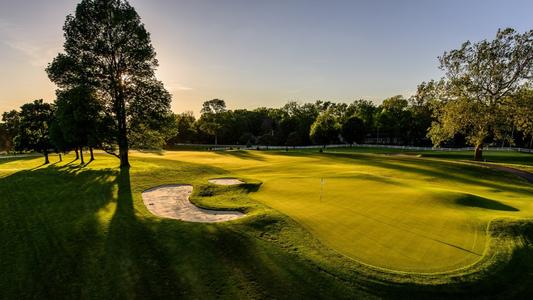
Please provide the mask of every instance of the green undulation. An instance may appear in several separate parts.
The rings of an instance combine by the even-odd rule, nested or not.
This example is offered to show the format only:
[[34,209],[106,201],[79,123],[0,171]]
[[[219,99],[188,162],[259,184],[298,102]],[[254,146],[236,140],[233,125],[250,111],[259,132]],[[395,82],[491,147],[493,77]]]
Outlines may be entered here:
[[[488,296],[518,297],[530,294],[531,281],[533,224],[527,220],[533,216],[533,187],[514,175],[460,162],[434,158],[360,153],[271,152],[247,151],[211,152],[132,153],[132,168],[119,169],[117,160],[100,153],[96,160],[83,167],[69,163],[71,156],[49,166],[42,166],[38,158],[4,161],[0,164],[0,241],[1,291],[8,298],[251,298],[355,298],[404,296],[417,297],[448,296],[459,297]],[[238,220],[217,224],[188,223],[152,216],[142,202],[141,191],[163,184],[192,184],[195,188],[191,201],[200,207],[243,211],[247,216]],[[244,185],[226,187],[209,184],[208,178],[234,177],[246,181]]]

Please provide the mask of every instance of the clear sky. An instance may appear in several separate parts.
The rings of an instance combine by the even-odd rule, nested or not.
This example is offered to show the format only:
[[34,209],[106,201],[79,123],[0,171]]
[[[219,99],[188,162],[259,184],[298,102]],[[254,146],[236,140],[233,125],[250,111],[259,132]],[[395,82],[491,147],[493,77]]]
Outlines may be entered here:
[[[215,98],[224,99],[230,108],[254,108],[260,106],[279,106],[290,100],[303,101],[325,100],[350,102],[356,99],[364,98],[378,102],[387,97],[399,94],[410,96],[421,81],[441,77],[437,57],[445,51],[459,47],[466,40],[479,40],[493,37],[498,28],[512,27],[522,32],[533,28],[533,1],[451,1],[408,1],[365,1],[233,0],[130,0],[151,33],[160,64],[157,75],[173,95],[173,111],[178,112],[190,110],[198,113],[203,101]],[[0,0],[0,112],[18,107],[25,102],[40,98],[53,102],[55,87],[47,78],[44,68],[61,49],[63,41],[62,28],[66,15],[74,11],[78,0]]]

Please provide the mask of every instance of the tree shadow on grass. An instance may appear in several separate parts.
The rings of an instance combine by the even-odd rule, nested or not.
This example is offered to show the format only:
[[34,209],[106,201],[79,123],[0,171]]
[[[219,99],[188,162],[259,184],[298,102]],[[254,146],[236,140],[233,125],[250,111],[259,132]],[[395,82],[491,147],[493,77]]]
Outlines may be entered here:
[[221,156],[233,157],[243,159],[261,161],[265,161],[264,157],[252,152],[253,151],[246,151],[236,150],[234,151],[214,151],[213,153],[217,154]]
[[113,298],[167,299],[179,297],[183,291],[179,286],[178,275],[174,273],[165,249],[156,238],[154,232],[141,220],[135,214],[130,178],[129,168],[122,168],[116,182],[118,187],[117,204],[115,212],[110,222],[105,248],[105,270],[109,280],[107,284]]
[[[386,157],[366,154],[352,153],[325,153],[319,154],[295,153],[291,153],[290,156],[303,156],[329,159],[333,161],[343,161],[347,163],[357,162],[358,164],[400,171],[439,179],[450,180],[460,183],[471,184],[489,187],[494,189],[515,192],[525,194],[531,194],[533,190],[523,185],[519,185],[513,175],[505,176],[501,176],[501,171],[487,169],[476,165],[458,164],[451,162],[437,161],[428,159],[412,157],[396,157],[392,156]],[[277,153],[280,155],[287,155],[283,153]]]
[[465,194],[464,196],[459,197],[454,200],[455,203],[461,205],[471,207],[487,209],[491,210],[508,211],[514,212],[519,211],[519,209],[505,204],[498,201],[474,195],[469,194]]
[[82,282],[94,275],[85,273],[85,269],[91,258],[89,253],[94,251],[100,239],[100,224],[95,215],[103,207],[108,204],[112,196],[114,171],[110,170],[71,170],[50,166],[42,169],[21,171],[0,179],[0,220],[0,241],[0,260],[2,267],[2,276],[0,276],[0,288],[7,299],[42,298],[79,298],[83,293]]

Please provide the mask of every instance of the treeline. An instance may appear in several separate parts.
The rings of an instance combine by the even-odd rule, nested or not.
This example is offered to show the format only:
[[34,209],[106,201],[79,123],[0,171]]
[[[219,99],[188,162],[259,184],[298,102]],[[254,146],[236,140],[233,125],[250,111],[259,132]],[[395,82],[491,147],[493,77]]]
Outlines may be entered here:
[[190,112],[175,115],[176,135],[168,141],[168,146],[183,143],[256,145],[283,145],[292,146],[318,144],[322,145],[336,143],[359,143],[368,142],[384,144],[413,145],[427,146],[432,144],[426,132],[432,121],[432,109],[429,102],[418,101],[413,97],[408,100],[399,95],[385,100],[379,106],[368,100],[357,100],[350,104],[325,101],[317,101],[313,103],[304,103],[290,102],[279,108],[259,108],[252,110],[241,109],[227,110],[224,100],[215,99],[205,102],[198,119]]
[[420,84],[415,95],[408,98],[397,96],[386,99],[379,105],[367,100],[358,100],[348,104],[323,101],[308,103],[290,102],[280,108],[264,108],[227,110],[224,100],[216,99],[205,101],[198,119],[191,113],[173,114],[170,110],[171,96],[154,74],[158,63],[148,33],[134,9],[127,1],[82,0],[74,14],[67,17],[64,28],[65,34],[64,53],[58,54],[46,69],[48,76],[58,87],[56,100],[52,104],[37,100],[23,105],[20,109],[4,113],[0,125],[0,147],[6,151],[35,151],[43,153],[47,164],[49,151],[60,153],[75,151],[83,163],[83,150],[88,150],[93,160],[92,148],[102,149],[120,159],[121,167],[129,167],[128,149],[157,149],[170,148],[180,143],[263,145],[277,145],[290,146],[315,144],[324,145],[335,143],[363,143],[426,146],[430,145],[456,147],[471,145],[476,148],[475,159],[482,159],[482,150],[485,145],[533,147],[533,29],[521,34],[512,29],[498,30],[495,39],[463,43],[460,48],[444,53],[439,59],[445,77]]

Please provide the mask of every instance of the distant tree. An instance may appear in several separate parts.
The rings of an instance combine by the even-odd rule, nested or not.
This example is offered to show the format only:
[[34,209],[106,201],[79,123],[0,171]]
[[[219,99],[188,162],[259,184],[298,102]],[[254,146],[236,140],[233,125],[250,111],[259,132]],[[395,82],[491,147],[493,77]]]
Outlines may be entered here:
[[191,111],[183,113],[174,115],[175,129],[176,127],[175,135],[171,139],[171,143],[175,144],[176,143],[192,143],[197,140],[196,135],[196,129],[194,125],[196,119]]
[[[114,154],[120,159],[120,167],[129,167],[128,153],[129,145],[128,133],[131,127],[129,123],[134,120],[128,108],[136,98],[143,98],[150,103],[152,98],[144,96],[150,94],[155,86],[160,91],[162,86],[155,78],[154,72],[158,64],[155,51],[151,44],[150,37],[134,8],[126,0],[83,0],[77,6],[75,14],[67,16],[64,28],[65,41],[64,46],[65,53],[58,55],[47,68],[49,78],[62,89],[69,89],[75,86],[88,84],[96,89],[98,97],[105,106],[105,115],[111,117],[112,122],[106,122],[109,127],[104,132],[113,132],[114,136],[112,140],[106,135],[107,142],[111,144],[118,144],[119,152]],[[162,100],[157,96],[154,101]]]
[[296,146],[303,145],[303,143],[298,132],[291,132],[287,137],[286,142],[286,146],[290,146],[294,147]]
[[201,125],[200,126],[205,132],[214,137],[214,142],[216,146],[218,143],[218,137],[220,130],[223,126],[222,119],[223,114],[227,111],[225,101],[218,99],[212,99],[204,102],[201,110],[202,115],[199,121]]
[[407,127],[410,116],[408,109],[408,101],[400,95],[399,95],[385,99],[376,111],[375,122],[381,133],[381,136],[385,136],[393,140],[391,142],[404,142]]
[[214,115],[222,113],[227,111],[226,105],[224,100],[218,99],[214,99],[206,101],[205,101],[202,106],[201,113],[204,114],[210,114]]
[[49,150],[53,148],[49,136],[49,131],[54,115],[54,108],[52,104],[42,102],[44,100],[35,100],[34,102],[28,103],[21,106],[20,115],[20,124],[18,132],[15,138],[15,149],[23,151],[34,151],[42,153],[44,156],[44,164],[48,164],[49,160],[48,156]]
[[371,129],[375,121],[373,120],[376,109],[377,109],[373,102],[366,100],[356,100],[347,107],[346,106],[345,114],[347,117],[356,116],[364,122],[364,126],[369,130]]
[[4,123],[0,123],[0,151],[4,151],[9,152],[10,148],[10,140],[7,133],[5,124]]
[[315,122],[311,126],[309,135],[312,141],[316,144],[323,145],[324,147],[332,142],[337,141],[339,133],[339,127],[336,118],[328,111],[327,111],[320,114],[317,118]]
[[533,63],[533,30],[521,34],[517,33],[512,29],[508,28],[503,30],[498,30],[495,40],[489,41],[485,40],[476,43],[466,42],[458,49],[446,52],[440,58],[440,68],[446,72],[448,98],[440,109],[436,111],[436,120],[432,125],[429,135],[436,146],[451,138],[458,133],[464,134],[468,142],[475,147],[475,160],[481,160],[483,145],[491,135],[499,135],[500,125],[505,114],[501,112],[505,105],[504,100],[521,86],[525,80],[532,77]]
[[523,133],[525,137],[530,136],[529,144],[529,148],[533,148],[533,89],[530,87],[525,87],[520,89],[516,94],[508,98],[508,111],[507,115],[511,117],[514,125]]
[[245,145],[248,147],[255,144],[256,142],[256,137],[252,134],[248,132],[241,135],[241,137],[239,139],[239,144],[244,145]]
[[347,143],[352,144],[355,142],[357,143],[361,143],[364,141],[366,134],[366,130],[364,122],[359,117],[355,116],[351,116],[346,118],[341,125],[341,134],[343,138]]
[[410,96],[408,109],[410,113],[410,117],[407,126],[407,139],[410,144],[420,146],[425,146],[431,143],[427,136],[429,128],[434,120],[433,117],[434,111],[439,104],[439,99],[443,99],[443,94],[444,81],[436,81],[432,80],[428,82],[423,82],[419,85],[418,85],[416,94],[411,97]]
[[20,126],[20,114],[17,110],[13,110],[3,113],[2,118],[2,125],[5,136],[4,137],[4,147],[7,152],[12,151],[14,147],[14,137],[18,134]]
[[316,104],[308,103],[300,104],[296,102],[289,102],[281,108],[283,115],[280,122],[280,127],[287,135],[295,131],[301,143],[300,145],[306,145],[311,142],[309,133],[312,125],[315,121],[321,110]]
[[264,134],[258,138],[257,142],[259,145],[270,146],[274,144],[274,139],[271,133],[266,133]]

